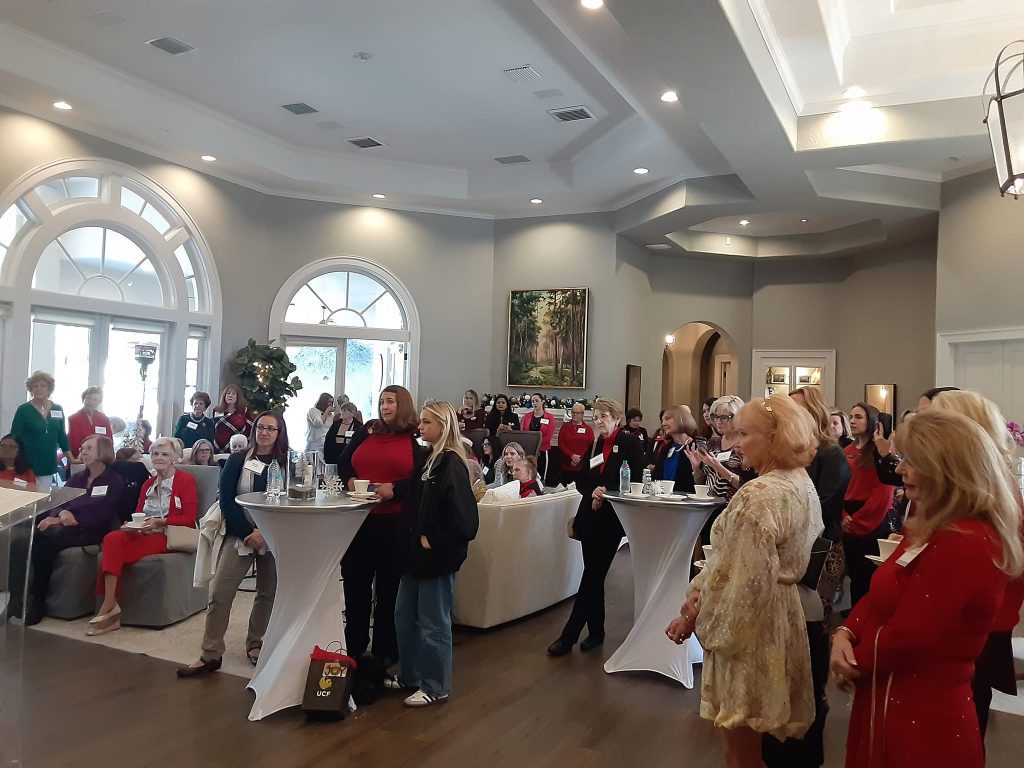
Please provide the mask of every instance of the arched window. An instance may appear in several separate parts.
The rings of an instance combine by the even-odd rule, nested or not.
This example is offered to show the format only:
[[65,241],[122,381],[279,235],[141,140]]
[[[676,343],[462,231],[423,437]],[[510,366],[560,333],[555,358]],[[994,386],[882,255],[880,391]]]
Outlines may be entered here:
[[285,347],[303,383],[303,389],[289,404],[286,416],[292,444],[298,446],[305,438],[307,413],[322,392],[348,395],[367,419],[373,418],[380,392],[389,383],[410,387],[415,379],[416,349],[418,345],[418,317],[410,295],[393,274],[373,263],[359,258],[330,258],[313,263],[291,277],[279,292],[272,309],[270,335]]
[[[81,390],[92,384],[104,387],[104,411],[133,422],[141,405],[155,432],[166,433],[194,390],[211,386],[215,370],[211,362],[219,359],[219,284],[200,234],[188,215],[166,190],[128,166],[103,161],[79,160],[54,164],[26,177],[0,203],[0,302],[9,308],[10,341],[3,353],[5,416],[24,400],[23,375],[36,368],[53,373],[58,383],[53,397],[69,414],[78,408]],[[143,384],[134,354],[137,343],[157,344],[159,350]]]

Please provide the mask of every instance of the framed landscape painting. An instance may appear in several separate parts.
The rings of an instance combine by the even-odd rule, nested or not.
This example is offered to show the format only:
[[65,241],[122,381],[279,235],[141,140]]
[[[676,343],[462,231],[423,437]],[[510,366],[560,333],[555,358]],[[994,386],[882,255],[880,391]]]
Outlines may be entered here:
[[589,290],[585,288],[567,289],[531,290],[511,291],[509,307],[509,322],[507,384],[510,386],[585,389]]

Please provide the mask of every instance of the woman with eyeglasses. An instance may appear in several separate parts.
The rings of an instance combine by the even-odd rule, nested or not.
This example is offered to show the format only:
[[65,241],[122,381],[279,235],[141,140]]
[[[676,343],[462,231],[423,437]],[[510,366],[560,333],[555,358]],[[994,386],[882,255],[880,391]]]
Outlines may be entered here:
[[699,484],[708,484],[711,495],[730,500],[738,489],[743,479],[741,475],[742,461],[739,449],[739,432],[736,417],[744,403],[738,396],[729,395],[717,399],[711,407],[710,414],[713,429],[715,433],[708,442],[705,451],[696,446],[685,450],[692,467],[695,481]]
[[484,437],[480,444],[480,450],[478,460],[481,472],[482,478],[485,484],[489,484],[494,481],[496,468],[497,459],[494,448],[494,441],[489,437]]
[[594,433],[592,428],[584,422],[585,408],[582,403],[575,403],[571,409],[571,420],[562,424],[558,432],[557,451],[560,457],[561,481],[566,486],[574,482],[578,483],[586,472],[591,450],[594,443]]
[[220,477],[220,505],[226,528],[226,534],[211,587],[211,596],[199,660],[177,670],[177,675],[184,678],[201,676],[220,669],[225,648],[224,640],[234,598],[241,583],[254,563],[256,570],[256,595],[250,615],[246,640],[246,654],[251,665],[256,666],[275,600],[277,582],[276,563],[273,553],[268,550],[266,541],[249,513],[234,500],[240,494],[266,492],[270,463],[276,460],[282,468],[287,466],[289,452],[287,429],[282,415],[274,411],[265,411],[256,418],[250,447],[247,451],[231,454]]
[[217,466],[213,445],[208,439],[199,439],[193,444],[188,464],[203,466]]

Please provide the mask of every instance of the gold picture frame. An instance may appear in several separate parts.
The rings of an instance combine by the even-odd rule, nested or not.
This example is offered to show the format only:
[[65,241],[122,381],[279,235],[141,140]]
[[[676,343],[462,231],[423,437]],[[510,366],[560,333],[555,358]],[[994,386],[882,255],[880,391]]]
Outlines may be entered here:
[[531,387],[547,389],[584,389],[586,385],[586,370],[589,305],[589,288],[568,288],[564,289],[514,290],[510,291],[507,360],[507,385],[511,387]]

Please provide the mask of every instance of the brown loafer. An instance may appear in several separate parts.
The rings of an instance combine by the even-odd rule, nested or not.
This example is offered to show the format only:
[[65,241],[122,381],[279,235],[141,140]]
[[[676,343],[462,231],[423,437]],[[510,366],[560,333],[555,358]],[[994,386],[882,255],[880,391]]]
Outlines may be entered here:
[[184,666],[177,669],[177,676],[181,678],[186,678],[199,676],[219,670],[223,664],[221,658],[210,660],[200,658],[201,666],[196,667],[192,666]]

